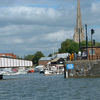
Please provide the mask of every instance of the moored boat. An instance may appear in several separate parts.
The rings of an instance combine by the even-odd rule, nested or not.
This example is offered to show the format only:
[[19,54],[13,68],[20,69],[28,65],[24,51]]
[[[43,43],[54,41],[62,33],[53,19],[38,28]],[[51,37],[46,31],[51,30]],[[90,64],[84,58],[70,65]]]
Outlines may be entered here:
[[28,70],[28,73],[34,73],[34,71],[35,70],[32,69]]
[[53,72],[49,70],[45,70],[44,73],[44,75],[48,76],[46,75],[52,75],[53,73]]

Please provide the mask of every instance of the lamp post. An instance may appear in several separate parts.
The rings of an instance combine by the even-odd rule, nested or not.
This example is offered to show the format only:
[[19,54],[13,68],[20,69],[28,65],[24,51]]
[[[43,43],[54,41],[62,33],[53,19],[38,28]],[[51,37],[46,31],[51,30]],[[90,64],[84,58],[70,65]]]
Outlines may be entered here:
[[80,28],[78,29],[79,33],[79,52],[80,50]]
[[93,46],[95,46],[95,40],[93,40]]
[[93,61],[93,39],[92,38],[95,31],[93,30],[95,29],[91,29],[91,47],[92,59]]
[[87,29],[87,24],[85,24],[86,36],[86,54],[88,60],[88,40]]

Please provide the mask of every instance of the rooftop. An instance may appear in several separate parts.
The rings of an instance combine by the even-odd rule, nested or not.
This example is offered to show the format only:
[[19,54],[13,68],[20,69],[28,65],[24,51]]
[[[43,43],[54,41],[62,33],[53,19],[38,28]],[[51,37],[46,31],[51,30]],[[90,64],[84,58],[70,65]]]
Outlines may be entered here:
[[52,60],[52,57],[42,57],[41,56],[40,61],[43,60]]

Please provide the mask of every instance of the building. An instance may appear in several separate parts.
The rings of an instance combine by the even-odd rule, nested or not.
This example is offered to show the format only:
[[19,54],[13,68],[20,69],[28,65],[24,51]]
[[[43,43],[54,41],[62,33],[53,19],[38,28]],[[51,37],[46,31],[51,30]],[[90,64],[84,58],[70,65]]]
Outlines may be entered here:
[[64,70],[64,66],[65,62],[64,64],[65,60],[62,58],[56,58],[52,60],[50,65],[51,67],[49,69],[51,68],[51,70],[58,74],[63,74]]
[[84,33],[84,29],[82,25],[81,11],[80,6],[80,0],[77,0],[77,15],[76,26],[74,32],[73,40],[78,43],[83,41],[85,38]]
[[47,65],[47,63],[51,62],[52,58],[53,57],[42,57],[41,59],[40,57],[39,63],[38,61],[39,65],[45,65],[43,66]]
[[58,53],[54,58],[52,57],[44,57],[40,58],[39,62],[39,66],[44,65],[43,68],[46,70],[51,71],[52,74],[63,74],[64,70],[64,62],[65,62],[64,58],[68,57],[63,54],[63,56],[59,55],[58,57]]
[[56,58],[52,60],[51,63],[52,66],[60,66],[64,67],[64,62],[66,61],[62,58]]
[[[88,47],[88,59],[91,60],[95,60],[100,59],[100,47]],[[86,47],[81,48],[84,50],[82,51],[86,51]]]
[[69,53],[61,53],[57,54],[55,54],[51,57],[54,58],[52,59],[59,58],[67,59],[67,58],[69,55]]
[[11,58],[17,58],[15,57],[17,56],[12,53],[0,53],[0,57],[4,57]]
[[69,55],[69,53],[61,53],[59,54],[55,54],[51,56],[53,57],[42,57],[40,58],[38,63],[39,65],[43,65],[46,66],[47,64],[52,62],[53,61],[58,60],[56,61],[58,64],[59,59],[61,59],[66,60]]

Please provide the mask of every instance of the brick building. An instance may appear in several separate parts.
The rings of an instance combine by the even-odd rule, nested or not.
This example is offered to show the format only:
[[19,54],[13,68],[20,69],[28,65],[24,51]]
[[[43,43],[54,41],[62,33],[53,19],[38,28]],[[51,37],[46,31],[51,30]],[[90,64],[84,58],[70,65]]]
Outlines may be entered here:
[[[88,59],[90,60],[94,59],[92,60],[100,59],[100,47],[88,47]],[[86,49],[84,46],[83,50],[85,51]]]
[[39,63],[38,61],[39,65],[47,65],[48,62],[51,62],[52,58],[53,57],[42,57],[41,59],[40,57]]
[[17,58],[15,57],[17,56],[12,53],[0,53],[0,57],[4,57],[11,58]]

